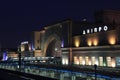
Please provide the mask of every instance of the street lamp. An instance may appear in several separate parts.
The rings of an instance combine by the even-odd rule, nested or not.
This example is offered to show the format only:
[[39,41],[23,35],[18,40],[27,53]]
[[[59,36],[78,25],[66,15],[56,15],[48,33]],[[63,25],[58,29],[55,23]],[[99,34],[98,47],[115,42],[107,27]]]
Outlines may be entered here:
[[18,63],[19,69],[21,72],[21,47],[19,45],[18,50],[18,60],[19,58]]
[[94,64],[95,74],[95,80],[97,80],[97,73],[95,72],[97,72],[96,68],[97,70],[97,66],[98,65]]

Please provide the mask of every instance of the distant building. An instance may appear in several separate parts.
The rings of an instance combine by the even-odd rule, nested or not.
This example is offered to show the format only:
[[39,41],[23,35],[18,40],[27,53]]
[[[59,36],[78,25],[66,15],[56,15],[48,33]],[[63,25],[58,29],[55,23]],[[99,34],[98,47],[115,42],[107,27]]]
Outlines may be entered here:
[[1,52],[1,61],[3,61],[10,60],[14,58],[18,58],[18,56],[17,49],[2,49]]
[[21,54],[21,57],[33,57],[33,52],[31,44],[27,41],[22,41],[24,42],[21,42],[20,48],[21,52],[20,50]]
[[34,51],[34,55],[35,57],[39,57],[42,56],[41,51],[41,37],[44,31],[33,31],[32,39],[33,37],[32,42],[32,47]]
[[17,58],[18,57],[18,53],[15,51],[9,51],[7,54],[8,58]]

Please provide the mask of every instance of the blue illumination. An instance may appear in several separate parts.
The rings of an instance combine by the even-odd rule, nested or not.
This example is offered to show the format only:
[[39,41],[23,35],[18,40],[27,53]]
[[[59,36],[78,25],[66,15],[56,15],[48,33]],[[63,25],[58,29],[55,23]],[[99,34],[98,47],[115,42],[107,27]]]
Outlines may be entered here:
[[33,43],[31,46],[32,50],[36,50],[35,49],[33,45]]
[[8,57],[7,56],[7,52],[5,52],[7,51],[3,52],[3,61],[6,61]]
[[64,45],[64,40],[62,40],[61,48],[62,47],[63,49]]

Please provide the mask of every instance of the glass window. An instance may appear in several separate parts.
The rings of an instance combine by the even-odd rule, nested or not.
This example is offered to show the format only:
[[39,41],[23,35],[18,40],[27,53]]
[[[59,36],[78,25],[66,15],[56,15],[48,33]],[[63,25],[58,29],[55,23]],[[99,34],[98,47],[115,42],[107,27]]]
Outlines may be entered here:
[[99,66],[103,66],[103,57],[99,57]]
[[111,57],[106,57],[107,65],[109,67],[111,67]]
[[94,66],[96,61],[95,56],[91,57],[92,66],[93,64]]
[[79,61],[77,56],[74,56],[74,64],[79,64]]
[[89,65],[89,59],[87,55],[85,58],[85,64],[88,65]]
[[83,57],[81,56],[79,56],[79,61],[80,65],[84,64],[82,63],[83,61]]

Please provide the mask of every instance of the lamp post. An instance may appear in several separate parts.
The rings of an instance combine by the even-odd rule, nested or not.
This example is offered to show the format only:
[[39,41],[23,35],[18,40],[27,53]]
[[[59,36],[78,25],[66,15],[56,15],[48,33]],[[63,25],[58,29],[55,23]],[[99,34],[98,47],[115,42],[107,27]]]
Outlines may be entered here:
[[97,72],[96,74],[97,70],[97,65],[95,63],[94,67],[95,71],[95,80],[97,80]]
[[21,47],[19,45],[18,50],[18,58],[19,60],[18,61],[19,71],[21,71]]

